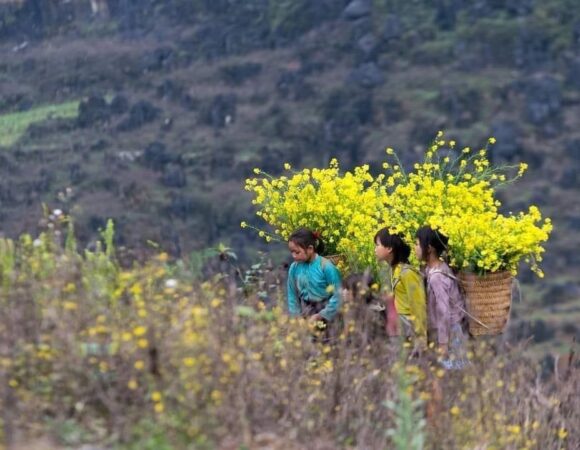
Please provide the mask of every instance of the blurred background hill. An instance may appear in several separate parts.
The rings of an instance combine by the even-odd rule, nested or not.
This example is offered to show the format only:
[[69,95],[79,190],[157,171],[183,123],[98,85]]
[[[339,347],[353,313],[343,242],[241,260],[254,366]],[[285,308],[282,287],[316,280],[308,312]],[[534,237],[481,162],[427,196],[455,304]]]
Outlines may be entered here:
[[537,281],[527,269],[520,274],[524,292],[511,328],[518,338],[533,335],[539,350],[566,350],[574,336],[580,336],[579,231],[580,105],[580,10],[574,0],[66,0],[0,0],[0,231],[10,237],[38,228],[43,204],[69,212],[76,218],[77,234],[89,246],[109,217],[115,220],[119,242],[137,258],[148,250],[147,240],[156,242],[176,257],[185,257],[224,241],[246,262],[265,246],[238,225],[254,213],[243,183],[255,166],[276,175],[287,161],[295,167],[325,166],[332,157],[338,157],[344,168],[367,162],[378,171],[387,145],[396,148],[408,164],[418,158],[439,129],[463,146],[482,146],[490,135],[498,138],[490,156],[495,163],[526,161],[531,167],[525,178],[502,196],[506,209],[516,211],[532,203],[553,219],[555,228],[543,265],[547,278]]

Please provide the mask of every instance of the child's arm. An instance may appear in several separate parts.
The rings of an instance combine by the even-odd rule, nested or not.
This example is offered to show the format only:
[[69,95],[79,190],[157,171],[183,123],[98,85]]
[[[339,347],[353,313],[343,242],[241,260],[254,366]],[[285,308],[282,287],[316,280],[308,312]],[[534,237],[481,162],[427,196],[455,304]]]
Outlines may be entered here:
[[385,326],[388,338],[399,336],[398,321],[399,321],[398,316],[395,305],[395,298],[393,294],[382,294],[381,298],[386,306],[386,319]]
[[323,269],[328,285],[328,289],[332,290],[332,294],[326,306],[319,314],[328,321],[332,320],[335,316],[340,308],[341,304],[341,298],[340,294],[341,288],[341,281],[340,274],[335,266],[331,264],[326,264]]
[[297,291],[297,286],[296,277],[294,271],[295,266],[292,264],[289,269],[287,283],[287,297],[289,314],[292,316],[300,316],[301,310],[298,298],[299,294]]

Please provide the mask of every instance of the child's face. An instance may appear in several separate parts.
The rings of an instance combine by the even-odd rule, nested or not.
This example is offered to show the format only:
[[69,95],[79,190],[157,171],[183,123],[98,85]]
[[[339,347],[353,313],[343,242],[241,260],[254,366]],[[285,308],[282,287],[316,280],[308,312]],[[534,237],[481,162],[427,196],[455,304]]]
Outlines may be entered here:
[[419,239],[417,237],[415,244],[415,254],[417,258],[419,261],[423,260],[423,256],[424,258],[422,247],[421,247]]
[[311,260],[314,255],[314,247],[310,246],[306,248],[301,247],[292,241],[289,241],[288,246],[291,254],[295,262],[307,262]]
[[378,239],[375,242],[375,253],[377,260],[381,261],[385,261],[389,263],[392,261],[393,257],[392,252],[392,248],[383,246]]

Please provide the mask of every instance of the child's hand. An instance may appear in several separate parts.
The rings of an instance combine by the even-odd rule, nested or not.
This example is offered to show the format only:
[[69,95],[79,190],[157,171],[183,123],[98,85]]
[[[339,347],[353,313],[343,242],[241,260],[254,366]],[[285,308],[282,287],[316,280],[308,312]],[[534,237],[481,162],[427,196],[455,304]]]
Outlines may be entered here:
[[319,314],[315,314],[311,316],[310,316],[308,320],[309,328],[310,326],[311,330],[317,333],[322,331],[326,329],[326,322],[324,318]]
[[311,316],[310,316],[309,320],[311,323],[315,323],[319,321],[323,321],[324,320],[322,316],[318,313]]

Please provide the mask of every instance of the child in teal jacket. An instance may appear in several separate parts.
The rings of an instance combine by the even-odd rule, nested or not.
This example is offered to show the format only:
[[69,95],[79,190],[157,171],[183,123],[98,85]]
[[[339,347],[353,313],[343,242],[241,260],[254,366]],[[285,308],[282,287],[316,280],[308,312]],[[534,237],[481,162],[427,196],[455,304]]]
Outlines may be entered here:
[[328,322],[332,321],[337,315],[341,306],[341,280],[339,271],[329,260],[317,254],[323,250],[323,244],[319,236],[310,230],[302,228],[296,231],[290,236],[288,246],[294,260],[289,269],[287,286],[288,298],[288,307],[290,315],[307,317],[314,322],[321,320]]

